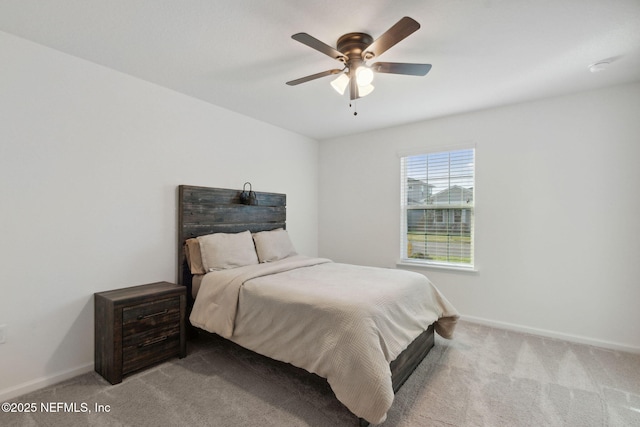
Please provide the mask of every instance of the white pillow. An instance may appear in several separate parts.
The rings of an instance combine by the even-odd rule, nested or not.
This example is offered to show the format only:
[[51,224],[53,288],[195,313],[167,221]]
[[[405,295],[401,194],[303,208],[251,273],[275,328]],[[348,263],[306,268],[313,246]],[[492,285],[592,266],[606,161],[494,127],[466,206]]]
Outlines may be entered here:
[[258,259],[250,231],[238,233],[218,233],[197,237],[200,247],[202,262],[205,272],[232,268],[255,264],[258,264]]
[[261,263],[275,261],[297,254],[286,230],[281,228],[279,229],[255,233],[253,236],[254,241],[258,258]]

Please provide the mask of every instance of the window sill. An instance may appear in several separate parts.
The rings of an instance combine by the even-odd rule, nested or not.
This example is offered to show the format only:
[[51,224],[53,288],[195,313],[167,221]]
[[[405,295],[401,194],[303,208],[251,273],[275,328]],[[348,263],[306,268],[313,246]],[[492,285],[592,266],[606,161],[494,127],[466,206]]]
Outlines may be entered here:
[[421,268],[439,270],[443,270],[459,272],[472,273],[477,273],[478,271],[475,267],[471,267],[451,265],[441,264],[436,263],[414,262],[407,260],[401,260],[396,263],[396,267],[405,268],[409,267],[412,268]]

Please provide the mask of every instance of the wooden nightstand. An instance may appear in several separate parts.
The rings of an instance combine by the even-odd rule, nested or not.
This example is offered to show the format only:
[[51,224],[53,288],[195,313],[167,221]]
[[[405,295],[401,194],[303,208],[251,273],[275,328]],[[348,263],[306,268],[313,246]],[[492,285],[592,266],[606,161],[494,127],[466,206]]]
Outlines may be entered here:
[[95,370],[112,384],[120,383],[124,375],[175,356],[186,357],[185,313],[186,307],[186,287],[166,282],[159,282],[98,293],[94,294],[95,306]]

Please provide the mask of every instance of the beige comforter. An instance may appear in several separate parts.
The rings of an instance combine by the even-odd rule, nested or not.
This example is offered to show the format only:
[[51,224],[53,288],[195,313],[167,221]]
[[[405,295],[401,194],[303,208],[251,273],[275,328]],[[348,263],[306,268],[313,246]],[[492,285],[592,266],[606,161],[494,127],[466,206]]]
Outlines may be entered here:
[[338,399],[354,414],[374,424],[384,421],[394,398],[389,364],[419,335],[435,322],[435,331],[447,339],[453,332],[458,315],[455,309],[423,275],[407,271],[340,264],[325,259],[294,256],[280,261],[208,273],[204,277],[190,317],[192,325],[218,334],[254,351],[278,360],[290,363],[326,378]]

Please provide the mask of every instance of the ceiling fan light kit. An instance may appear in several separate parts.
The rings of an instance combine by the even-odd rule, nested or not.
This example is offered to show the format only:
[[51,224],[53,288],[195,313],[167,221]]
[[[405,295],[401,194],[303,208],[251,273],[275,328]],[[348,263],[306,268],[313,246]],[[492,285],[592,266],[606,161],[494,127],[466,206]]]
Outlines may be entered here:
[[419,23],[409,17],[404,17],[375,40],[369,34],[356,32],[342,35],[337,42],[336,49],[305,33],[299,33],[292,35],[293,39],[310,47],[341,62],[345,65],[343,69],[333,69],[311,75],[287,82],[287,85],[293,86],[330,75],[340,74],[337,78],[331,81],[331,86],[341,95],[345,93],[347,87],[349,87],[349,96],[352,101],[370,94],[374,89],[372,83],[375,73],[383,73],[422,76],[426,75],[431,68],[431,64],[421,64],[377,62],[369,66],[366,62],[380,55],[399,42],[420,28]]

